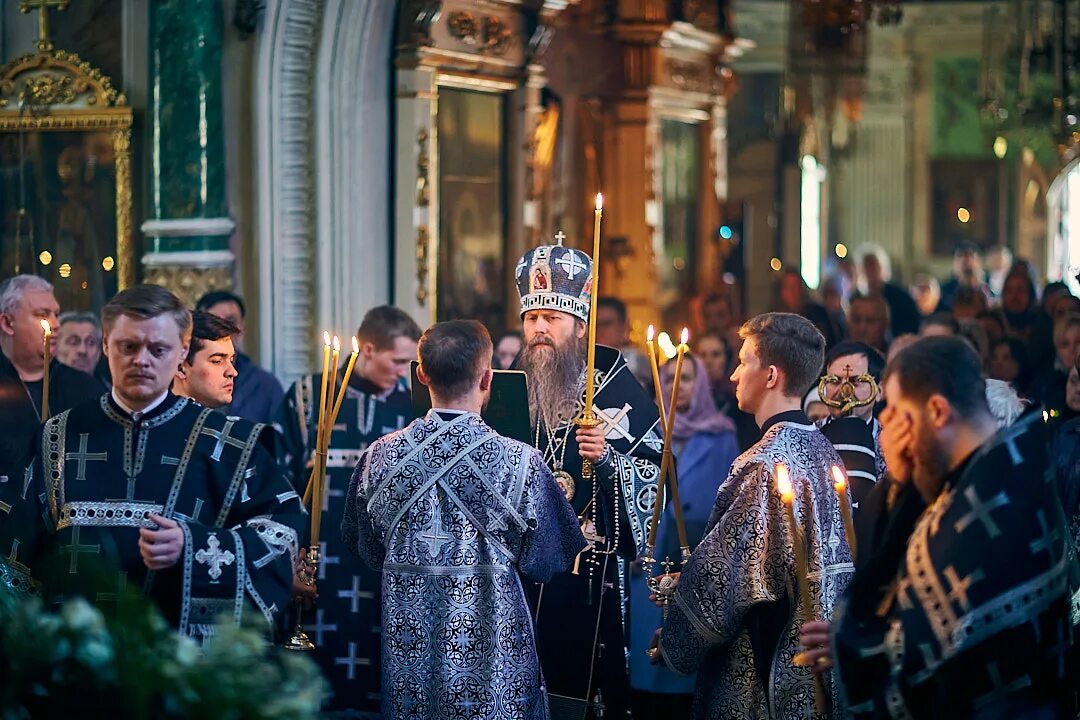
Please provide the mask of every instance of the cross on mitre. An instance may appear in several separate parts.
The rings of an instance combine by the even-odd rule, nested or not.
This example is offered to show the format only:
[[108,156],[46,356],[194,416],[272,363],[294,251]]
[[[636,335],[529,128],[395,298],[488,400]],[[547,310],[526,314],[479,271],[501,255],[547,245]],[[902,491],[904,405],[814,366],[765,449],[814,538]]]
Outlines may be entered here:
[[555,239],[558,246],[563,246],[564,241],[566,237],[565,233],[560,229],[555,235]]

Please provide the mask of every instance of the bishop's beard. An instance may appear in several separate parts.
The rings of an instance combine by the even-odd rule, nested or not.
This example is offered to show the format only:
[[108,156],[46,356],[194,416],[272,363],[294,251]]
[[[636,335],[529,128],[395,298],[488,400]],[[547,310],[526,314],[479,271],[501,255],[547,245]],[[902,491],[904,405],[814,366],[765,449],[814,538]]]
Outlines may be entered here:
[[536,337],[523,348],[517,365],[527,373],[530,417],[532,425],[537,426],[541,418],[547,428],[554,428],[562,422],[571,418],[576,411],[579,400],[581,376],[585,366],[586,339],[573,337],[565,345],[561,345],[549,337],[541,335]]

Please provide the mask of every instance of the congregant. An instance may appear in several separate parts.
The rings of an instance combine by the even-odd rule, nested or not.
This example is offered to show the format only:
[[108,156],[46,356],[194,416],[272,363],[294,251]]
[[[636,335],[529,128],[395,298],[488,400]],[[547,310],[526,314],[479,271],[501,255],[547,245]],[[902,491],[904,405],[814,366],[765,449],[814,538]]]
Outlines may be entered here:
[[[322,502],[324,528],[338,528],[342,522],[350,477],[362,453],[376,439],[405,426],[412,418],[411,396],[405,384],[421,331],[410,315],[393,306],[380,306],[367,311],[356,333],[360,350],[336,423],[330,435],[326,477]],[[333,691],[325,710],[365,712],[377,716],[380,712],[380,576],[344,547],[338,534],[332,531],[321,538],[321,562],[316,582],[318,605],[306,618],[305,629],[315,643],[314,656]],[[302,377],[289,388],[277,419],[282,432],[283,462],[295,487],[303,494],[308,484],[316,440],[318,404],[322,373]],[[336,369],[338,385],[344,380],[345,363]]]
[[232,339],[239,331],[231,322],[210,313],[195,311],[192,315],[192,334],[187,353],[177,370],[172,388],[174,393],[182,397],[189,397],[205,407],[215,409],[224,408],[232,402],[237,371],[235,366],[236,354]]
[[404,429],[374,442],[362,455],[349,488],[343,532],[346,545],[382,573],[383,620],[382,649],[383,716],[387,718],[485,720],[548,720],[548,709],[542,673],[537,661],[533,626],[519,576],[541,582],[566,569],[585,544],[574,513],[539,451],[521,442],[497,435],[479,416],[490,395],[492,344],[486,328],[473,320],[439,323],[425,332],[419,343],[419,378],[431,391],[433,409]]
[[[661,447],[657,407],[635,379],[617,349],[596,347],[593,411],[600,425],[580,428],[574,423],[584,409],[588,342],[587,335],[592,287],[592,260],[581,251],[556,245],[533,248],[520,259],[516,272],[525,342],[516,366],[528,375],[529,413],[536,444],[573,507],[589,544],[569,573],[560,574],[547,583],[529,589],[537,624],[538,650],[556,718],[569,711],[583,717],[587,704],[595,717],[625,717],[630,710],[624,620],[627,603],[627,565],[644,551],[647,527],[656,494]],[[590,463],[591,474],[583,474],[583,461]]]
[[38,436],[37,455],[24,481],[0,484],[0,501],[6,511],[0,534],[2,581],[24,592],[39,589],[48,600],[79,595],[106,607],[127,588],[141,588],[180,633],[201,640],[212,635],[217,621],[238,621],[246,606],[254,608],[266,619],[268,633],[290,598],[298,527],[304,514],[298,497],[278,469],[271,451],[272,430],[204,408],[168,390],[190,340],[191,314],[178,298],[158,285],[139,285],[119,293],[103,309],[104,346],[114,383],[112,392],[50,418]]
[[[815,617],[829,619],[854,568],[831,478],[832,467],[843,466],[835,449],[801,410],[802,395],[816,379],[824,357],[824,337],[807,319],[792,314],[770,313],[754,317],[739,330],[743,341],[733,379],[740,408],[754,415],[763,432],[762,439],[737,459],[719,489],[705,535],[679,577],[675,597],[659,638],[655,659],[682,673],[698,672],[692,716],[696,720],[812,717],[816,691],[825,693],[821,700],[835,707],[837,696],[829,680],[817,691],[810,670],[792,663],[799,646],[799,628],[807,619],[803,608],[805,587]],[[795,517],[808,560],[807,569],[796,568],[793,528],[785,517],[774,468],[779,462],[788,467],[794,492]],[[799,572],[806,572],[810,580],[800,588]]]

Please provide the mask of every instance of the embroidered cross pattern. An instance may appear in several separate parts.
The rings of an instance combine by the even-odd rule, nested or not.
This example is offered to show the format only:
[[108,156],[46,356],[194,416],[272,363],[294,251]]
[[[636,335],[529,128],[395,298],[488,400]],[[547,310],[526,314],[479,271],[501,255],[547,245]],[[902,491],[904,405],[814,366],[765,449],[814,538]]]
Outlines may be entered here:
[[73,460],[77,462],[77,470],[75,479],[78,481],[85,481],[87,462],[92,461],[107,461],[107,452],[103,452],[93,453],[87,452],[87,448],[89,437],[89,433],[80,433],[79,448],[77,452],[69,452],[65,454],[65,460],[69,461]]
[[433,558],[437,557],[442,548],[454,537],[443,531],[439,512],[437,506],[428,526],[416,536],[419,541],[427,546],[430,556]]
[[196,561],[208,566],[208,573],[213,583],[217,582],[222,574],[222,566],[232,565],[236,556],[229,550],[221,551],[220,542],[215,534],[210,534],[207,541],[208,549],[200,549],[195,556]]
[[1003,683],[997,662],[992,662],[985,666],[994,689],[975,700],[975,708],[982,708],[1004,699],[1011,693],[1030,686],[1032,681],[1028,675],[1024,675],[1007,684]]
[[80,527],[76,526],[72,528],[72,544],[60,547],[61,552],[70,553],[71,556],[69,568],[69,574],[78,574],[78,559],[80,554],[100,554],[100,544],[90,545],[86,545],[80,544]]
[[316,610],[316,623],[312,625],[305,625],[303,629],[307,632],[314,632],[316,636],[316,646],[323,646],[325,632],[326,633],[338,631],[338,625],[324,623],[324,610],[320,608]]
[[374,599],[374,593],[360,590],[360,577],[354,574],[351,590],[339,590],[337,594],[339,598],[349,598],[351,601],[351,607],[350,612],[357,613],[359,609],[359,601],[362,599]]
[[321,559],[318,571],[318,580],[326,580],[327,565],[340,564],[340,556],[329,556],[327,549],[327,543],[324,541],[320,541],[320,555]]
[[242,449],[246,448],[246,443],[242,440],[231,436],[230,432],[236,421],[232,420],[227,420],[222,430],[218,431],[211,428],[203,428],[199,433],[207,435],[216,439],[216,443],[213,451],[210,457],[215,461],[220,461],[225,445],[229,445]]
[[1037,519],[1041,532],[1039,539],[1032,541],[1029,545],[1031,553],[1035,555],[1043,552],[1047,552],[1051,565],[1056,561],[1054,549],[1058,544],[1061,538],[1061,532],[1060,528],[1056,528],[1052,531],[1050,530],[1045,513],[1042,509],[1037,512]]
[[632,410],[632,406],[626,402],[621,409],[610,408],[606,410],[602,410],[594,406],[594,413],[601,422],[605,433],[605,437],[611,437],[613,433],[622,437],[632,443],[635,439],[630,433],[623,429],[621,422],[627,418],[628,413]]
[[178,517],[181,517],[189,521],[199,522],[199,516],[204,505],[204,500],[197,498],[194,506],[192,516],[185,516],[180,513],[176,513]]
[[28,574],[30,573],[29,567],[17,560],[18,548],[21,542],[19,539],[13,539],[11,552],[7,558],[8,564],[21,571]]
[[970,603],[968,597],[968,590],[971,585],[984,579],[985,577],[981,569],[977,569],[963,579],[959,578],[954,566],[950,565],[943,570],[943,575],[949,584],[950,590],[947,596],[949,599],[955,601],[965,612],[970,610]]
[[567,252],[566,256],[560,258],[555,261],[558,266],[562,267],[567,274],[569,280],[573,281],[579,272],[584,270],[588,267],[582,262],[577,259],[577,253],[572,249]]
[[371,666],[371,660],[366,658],[358,658],[356,654],[357,652],[357,642],[350,641],[348,644],[349,651],[347,656],[334,658],[334,665],[344,665],[347,669],[347,679],[351,680],[355,680],[355,671],[357,666]]
[[96,601],[113,601],[118,604],[127,594],[127,581],[128,577],[126,572],[119,572],[117,575],[117,584],[115,593],[96,593]]
[[527,266],[524,258],[523,257],[516,266],[515,269],[515,277],[520,278],[522,272]]
[[991,516],[991,511],[1009,504],[1009,498],[1003,490],[985,503],[980,499],[974,487],[969,487],[964,490],[964,495],[971,506],[971,510],[960,518],[955,524],[955,528],[958,533],[962,533],[969,526],[976,521],[982,524],[990,538],[994,539],[1001,535],[1000,528]]

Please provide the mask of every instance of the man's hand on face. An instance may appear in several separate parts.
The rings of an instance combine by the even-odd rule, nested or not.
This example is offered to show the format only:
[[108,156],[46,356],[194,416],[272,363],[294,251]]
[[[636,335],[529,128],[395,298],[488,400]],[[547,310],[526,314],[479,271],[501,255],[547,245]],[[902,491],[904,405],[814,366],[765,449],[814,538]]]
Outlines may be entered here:
[[156,571],[166,569],[174,565],[180,558],[184,545],[184,536],[183,531],[175,521],[156,514],[150,514],[149,518],[159,526],[159,530],[150,530],[146,528],[140,528],[139,547],[144,563],[148,569]]
[[602,425],[595,427],[578,427],[576,434],[576,438],[579,448],[579,453],[582,458],[588,460],[593,463],[598,463],[603,454],[606,444],[606,432]]
[[894,408],[887,408],[881,415],[882,428],[881,437],[881,445],[889,475],[898,483],[905,484],[910,481],[913,469],[913,455],[914,439],[912,418],[909,414],[900,412]]

